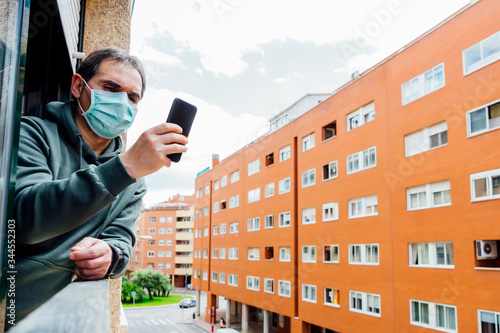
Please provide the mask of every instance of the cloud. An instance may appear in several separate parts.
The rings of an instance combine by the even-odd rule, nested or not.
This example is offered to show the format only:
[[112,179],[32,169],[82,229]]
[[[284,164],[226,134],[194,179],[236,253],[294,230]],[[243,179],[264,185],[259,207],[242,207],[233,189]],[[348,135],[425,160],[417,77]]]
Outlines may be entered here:
[[144,47],[137,56],[143,61],[148,61],[153,62],[164,65],[168,67],[172,66],[175,67],[182,67],[183,65],[182,61],[178,58],[174,56],[161,52],[150,47]]

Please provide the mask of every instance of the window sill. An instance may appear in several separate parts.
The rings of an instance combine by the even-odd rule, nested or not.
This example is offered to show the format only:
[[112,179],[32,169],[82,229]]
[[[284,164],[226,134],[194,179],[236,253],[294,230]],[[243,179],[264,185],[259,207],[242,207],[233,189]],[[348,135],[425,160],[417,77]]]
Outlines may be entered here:
[[330,307],[336,308],[340,308],[340,305],[333,304],[327,303],[323,303],[323,305]]
[[475,270],[494,271],[500,271],[500,267],[474,267]]

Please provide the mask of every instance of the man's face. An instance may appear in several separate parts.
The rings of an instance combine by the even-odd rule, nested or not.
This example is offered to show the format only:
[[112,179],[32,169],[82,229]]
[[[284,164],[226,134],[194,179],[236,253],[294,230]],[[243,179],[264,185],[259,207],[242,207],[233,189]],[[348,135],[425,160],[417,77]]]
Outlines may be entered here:
[[[86,83],[93,89],[111,92],[126,92],[130,100],[134,105],[138,104],[141,98],[142,81],[139,72],[132,66],[109,60],[105,60],[99,65],[97,73]],[[83,110],[87,110],[90,105],[90,92],[89,90],[82,81],[82,88],[80,96],[74,96],[77,98],[81,97],[80,102]]]

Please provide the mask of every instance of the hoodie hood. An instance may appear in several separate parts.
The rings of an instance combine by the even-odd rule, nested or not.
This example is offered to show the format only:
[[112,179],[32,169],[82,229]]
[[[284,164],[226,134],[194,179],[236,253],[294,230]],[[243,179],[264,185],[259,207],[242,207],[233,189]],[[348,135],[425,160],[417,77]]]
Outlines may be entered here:
[[52,102],[47,105],[46,110],[46,118],[57,123],[62,133],[67,139],[78,147],[80,152],[80,159],[84,159],[89,164],[99,165],[107,161],[121,153],[123,149],[123,142],[120,136],[112,139],[107,147],[99,157],[84,140],[75,122],[75,116],[82,116],[76,112],[76,103],[73,99],[65,103],[59,102]]

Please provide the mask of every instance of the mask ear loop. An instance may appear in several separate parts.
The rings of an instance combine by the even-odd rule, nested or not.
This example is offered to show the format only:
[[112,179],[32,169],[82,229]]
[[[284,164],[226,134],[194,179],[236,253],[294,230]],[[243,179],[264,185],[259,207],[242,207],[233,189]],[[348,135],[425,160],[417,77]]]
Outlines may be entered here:
[[[85,85],[89,90],[91,95],[91,101],[92,99],[92,88],[87,84],[86,80],[82,77],[82,79]],[[79,99],[78,97],[77,102],[78,104],[81,111],[82,111],[82,115],[86,113],[88,110],[86,111],[84,111],[79,100]],[[89,106],[89,110],[90,109],[91,106]]]

